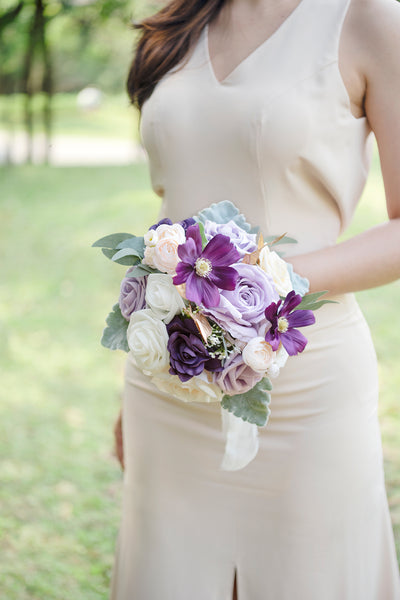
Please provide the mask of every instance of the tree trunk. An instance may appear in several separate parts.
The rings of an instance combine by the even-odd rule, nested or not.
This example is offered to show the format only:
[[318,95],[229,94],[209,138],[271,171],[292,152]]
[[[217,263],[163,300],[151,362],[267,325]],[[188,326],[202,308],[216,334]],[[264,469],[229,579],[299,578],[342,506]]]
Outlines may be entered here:
[[[35,92],[40,91],[45,92],[45,99],[42,116],[45,135],[45,142],[44,161],[48,163],[51,144],[52,120],[52,108],[51,104],[53,87],[52,84],[52,66],[50,53],[46,38],[46,30],[47,20],[44,15],[44,0],[35,0],[35,10],[28,36],[28,40],[25,55],[22,86],[26,97],[25,101],[24,116],[27,138],[27,162],[31,164],[33,157],[33,143],[34,123],[32,105],[32,99]],[[40,90],[35,90],[32,79],[32,75],[34,60],[39,54],[42,62],[43,72]]]
[[[45,163],[48,164],[50,156],[52,127],[52,104],[53,82],[52,64],[50,52],[46,37],[46,29],[47,21],[43,13],[43,4],[40,16],[40,20],[39,43],[41,51],[43,64],[43,75],[41,84],[42,90],[45,94],[45,101],[43,107],[43,123],[45,135]],[[36,0],[41,4],[42,4],[42,0]]]

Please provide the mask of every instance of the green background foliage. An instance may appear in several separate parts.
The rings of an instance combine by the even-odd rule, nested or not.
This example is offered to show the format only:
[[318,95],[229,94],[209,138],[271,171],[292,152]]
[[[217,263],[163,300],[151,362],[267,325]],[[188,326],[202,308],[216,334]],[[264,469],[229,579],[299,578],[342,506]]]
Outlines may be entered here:
[[[94,83],[104,91],[118,93],[123,91],[127,71],[134,46],[135,34],[130,26],[131,22],[155,11],[160,7],[160,2],[145,0],[43,0],[46,23],[46,34],[53,64],[54,78],[54,91],[59,92],[77,91],[83,87]],[[0,68],[0,94],[21,91],[20,82],[36,0],[23,0],[23,8],[15,19],[0,30],[1,63]],[[17,0],[0,0],[0,18],[17,4]],[[37,80],[41,74],[41,69],[38,64],[33,75]]]

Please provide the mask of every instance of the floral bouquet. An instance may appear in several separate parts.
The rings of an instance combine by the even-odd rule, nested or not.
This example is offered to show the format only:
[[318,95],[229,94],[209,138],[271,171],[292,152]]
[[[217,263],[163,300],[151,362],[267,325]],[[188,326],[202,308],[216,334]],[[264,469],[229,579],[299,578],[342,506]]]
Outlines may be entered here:
[[296,241],[286,236],[266,238],[248,223],[231,202],[224,201],[207,208],[196,215],[177,223],[165,218],[154,225],[141,238],[125,233],[112,234],[93,243],[111,260],[129,267],[122,281],[119,300],[108,317],[101,343],[108,348],[130,351],[136,365],[158,389],[184,401],[220,402],[222,409],[222,424],[226,440],[225,453],[221,467],[227,471],[242,468],[255,457],[258,449],[258,427],[266,425],[270,412],[271,379],[276,378],[289,357],[302,352],[308,341],[298,329],[315,323],[313,311],[328,301],[319,299],[325,292],[308,294],[309,282],[293,272],[293,267],[270,247]]

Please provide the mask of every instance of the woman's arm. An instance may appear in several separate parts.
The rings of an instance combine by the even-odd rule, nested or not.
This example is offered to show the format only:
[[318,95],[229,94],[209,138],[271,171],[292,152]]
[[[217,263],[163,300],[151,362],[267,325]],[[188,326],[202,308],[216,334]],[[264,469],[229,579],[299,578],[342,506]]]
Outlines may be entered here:
[[329,290],[331,295],[357,291],[385,284],[400,278],[400,4],[395,0],[354,0],[348,26],[352,36],[352,48],[357,45],[357,79],[365,81],[364,107],[366,115],[377,140],[385,189],[388,217],[388,222],[372,228],[344,242],[320,251],[286,258],[293,264],[296,271],[310,279],[310,291]]

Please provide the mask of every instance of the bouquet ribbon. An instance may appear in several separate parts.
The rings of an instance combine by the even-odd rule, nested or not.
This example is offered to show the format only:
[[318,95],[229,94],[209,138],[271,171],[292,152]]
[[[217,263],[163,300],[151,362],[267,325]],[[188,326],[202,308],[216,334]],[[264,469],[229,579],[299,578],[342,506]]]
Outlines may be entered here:
[[257,454],[259,446],[258,431],[257,425],[247,422],[221,407],[222,425],[222,429],[225,436],[225,452],[221,464],[221,469],[227,471],[235,471],[243,468],[253,460]]

